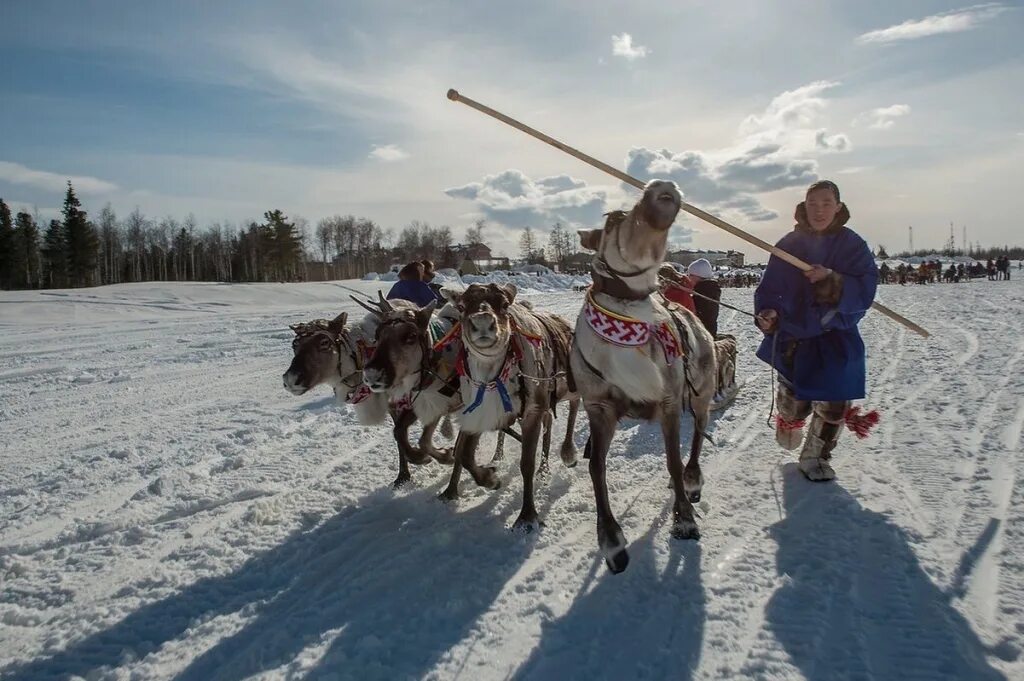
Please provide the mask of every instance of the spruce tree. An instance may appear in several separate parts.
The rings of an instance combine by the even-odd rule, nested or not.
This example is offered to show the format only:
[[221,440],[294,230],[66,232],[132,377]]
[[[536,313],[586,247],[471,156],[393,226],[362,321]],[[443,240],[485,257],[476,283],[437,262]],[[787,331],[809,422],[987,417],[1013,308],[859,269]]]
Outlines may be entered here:
[[14,273],[14,233],[10,207],[0,198],[0,288],[8,289],[13,287]]
[[81,205],[69,180],[63,210],[64,221],[63,226],[67,257],[67,272],[70,285],[75,287],[92,285],[98,259],[99,240],[94,226],[88,221],[86,212],[81,210]]
[[15,223],[14,240],[15,245],[14,252],[14,280],[11,287],[33,288],[38,285],[40,256],[39,249],[39,235],[38,228],[32,216],[25,212],[18,212]]
[[293,223],[289,222],[280,210],[267,211],[264,216],[267,221],[266,226],[270,243],[271,267],[274,268],[274,278],[281,280],[291,280],[296,277],[300,264],[302,251],[300,238]]
[[67,286],[67,275],[68,263],[65,235],[62,223],[55,219],[50,222],[44,238],[44,243],[42,251],[44,266],[44,285],[51,288],[63,288]]

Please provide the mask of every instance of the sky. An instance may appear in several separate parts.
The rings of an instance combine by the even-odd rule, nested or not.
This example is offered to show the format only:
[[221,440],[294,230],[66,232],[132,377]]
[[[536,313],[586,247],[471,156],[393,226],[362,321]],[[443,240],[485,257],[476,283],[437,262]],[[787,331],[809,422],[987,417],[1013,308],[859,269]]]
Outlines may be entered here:
[[[413,220],[450,226],[457,240],[476,219],[486,219],[485,239],[500,253],[514,256],[523,227],[546,233],[556,221],[577,228],[600,226],[604,212],[633,204],[638,193],[616,179],[444,96],[450,87],[645,181],[656,177],[676,180],[687,201],[771,242],[792,229],[792,214],[807,185],[820,177],[836,180],[853,217],[849,224],[873,245],[905,250],[912,224],[915,248],[941,247],[950,236],[987,245],[1022,243],[1015,209],[1024,157],[1024,4],[897,1],[578,2],[310,1],[193,2],[4,0],[0,11],[0,197],[17,208],[55,216],[68,178],[93,216],[108,202],[121,217],[137,207],[152,218],[193,214],[199,223],[244,223],[274,208],[311,222],[339,213],[369,217],[396,233]],[[670,236],[677,247],[742,250],[755,262],[766,259],[757,248],[683,213]]]

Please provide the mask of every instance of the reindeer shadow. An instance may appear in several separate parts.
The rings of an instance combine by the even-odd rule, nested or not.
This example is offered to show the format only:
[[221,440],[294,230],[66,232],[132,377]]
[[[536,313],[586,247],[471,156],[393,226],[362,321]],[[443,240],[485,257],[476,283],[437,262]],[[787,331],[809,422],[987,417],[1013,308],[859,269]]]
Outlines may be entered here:
[[866,509],[839,484],[816,484],[805,481],[793,462],[783,468],[783,494],[786,516],[770,529],[778,544],[777,567],[783,583],[766,606],[766,623],[805,678],[813,681],[853,678],[1005,680],[985,657],[990,650],[951,602],[951,595],[940,590],[922,569],[904,531],[878,513]]
[[[512,675],[512,679],[691,679],[700,660],[706,615],[706,600],[702,579],[702,550],[699,543],[671,540],[661,529],[667,524],[671,505],[666,503],[658,519],[642,537],[630,543],[631,563],[625,574],[613,575],[606,571],[603,560],[596,552],[590,571],[571,607],[562,617],[542,624],[541,640],[530,656]],[[660,570],[656,564],[656,543],[668,542],[668,563]]]
[[[6,670],[8,681],[34,681],[44,678],[88,677],[123,663],[125,648],[139,655],[151,652],[220,616],[241,616],[243,625],[194,660],[176,678],[184,680],[235,681],[291,663],[311,646],[321,648],[322,657],[306,678],[324,677],[369,679],[423,678],[452,646],[462,639],[530,553],[535,542],[517,542],[492,514],[499,495],[491,495],[482,504],[455,515],[434,500],[435,488],[396,498],[388,491],[366,497],[363,508],[337,515],[309,532],[297,532],[273,549],[246,562],[231,574],[204,579],[163,600],[142,607],[111,627],[87,637],[55,655]],[[458,573],[459,566],[483,566],[487,569]]]

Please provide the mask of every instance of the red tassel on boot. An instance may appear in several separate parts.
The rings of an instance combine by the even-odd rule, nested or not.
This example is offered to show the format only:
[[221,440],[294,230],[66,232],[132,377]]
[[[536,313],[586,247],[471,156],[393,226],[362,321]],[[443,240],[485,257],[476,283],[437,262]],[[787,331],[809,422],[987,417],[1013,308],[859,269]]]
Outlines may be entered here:
[[861,439],[868,437],[872,428],[880,422],[880,414],[876,409],[863,414],[859,413],[862,409],[858,406],[848,408],[844,416],[845,423],[848,429],[855,433],[858,438]]
[[802,429],[805,425],[805,421],[803,419],[791,421],[786,420],[780,415],[776,414],[776,426],[779,431],[790,431]]

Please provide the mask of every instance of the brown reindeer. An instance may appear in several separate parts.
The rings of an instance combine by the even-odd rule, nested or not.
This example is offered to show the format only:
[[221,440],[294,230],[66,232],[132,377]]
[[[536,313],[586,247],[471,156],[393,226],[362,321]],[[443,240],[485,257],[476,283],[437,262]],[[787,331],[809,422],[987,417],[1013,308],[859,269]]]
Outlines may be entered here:
[[566,466],[576,466],[577,454],[572,438],[580,398],[571,390],[567,372],[572,333],[568,323],[557,316],[535,311],[526,305],[515,302],[516,290],[512,285],[472,284],[462,294],[448,293],[450,299],[461,311],[461,336],[463,352],[459,361],[460,385],[464,407],[456,416],[460,431],[455,446],[455,463],[449,485],[441,496],[445,499],[457,499],[461,468],[466,468],[478,485],[495,490],[501,485],[493,467],[476,465],[475,452],[480,437],[484,432],[501,431],[520,419],[522,431],[520,469],[524,485],[522,509],[512,527],[530,532],[539,524],[534,498],[534,482],[537,469],[536,454],[539,436],[543,427],[544,438],[541,468],[545,469],[549,452],[552,416],[555,404],[563,399],[569,402],[566,433],[559,455]]
[[[408,480],[408,469],[401,462],[425,463],[432,459],[445,463],[452,463],[451,450],[434,448],[433,435],[441,418],[453,412],[460,404],[460,397],[456,386],[442,380],[432,354],[432,344],[454,325],[453,319],[435,315],[435,303],[422,309],[405,300],[386,300],[381,296],[376,308],[366,307],[378,317],[372,354],[363,368],[363,381],[373,394],[385,396],[393,415],[395,438],[404,475]],[[408,445],[408,430],[417,419],[424,425],[418,449]]]
[[[597,251],[592,263],[593,284],[576,325],[570,366],[591,425],[587,450],[597,507],[597,541],[611,572],[618,573],[628,566],[627,542],[610,506],[606,482],[606,457],[619,420],[624,416],[661,422],[668,467],[674,493],[672,536],[694,540],[700,537],[691,502],[700,500],[703,482],[698,460],[708,421],[709,406],[716,390],[717,374],[713,339],[694,314],[679,306],[662,302],[651,295],[658,288],[657,271],[664,259],[668,232],[681,206],[681,196],[673,182],[653,181],[646,186],[643,196],[631,210],[609,213],[603,229],[579,232],[584,247]],[[689,460],[684,471],[680,451],[680,415],[687,408],[695,419]]]
[[[390,412],[394,423],[394,435],[399,451],[399,472],[393,486],[398,487],[411,480],[409,463],[420,465],[436,460],[446,463],[451,463],[451,452],[434,448],[432,438],[438,422],[426,422],[417,448],[408,441],[408,428],[415,419],[389,406],[387,395],[371,391],[363,379],[364,364],[373,348],[377,328],[381,319],[381,311],[370,308],[371,314],[364,317],[360,324],[351,327],[347,326],[348,315],[344,312],[332,320],[318,320],[289,326],[296,333],[292,343],[294,354],[288,370],[283,374],[283,383],[286,390],[296,395],[304,394],[320,385],[331,386],[339,403],[353,405],[358,422],[365,425],[381,424]],[[395,300],[396,306],[416,309],[413,304]]]

